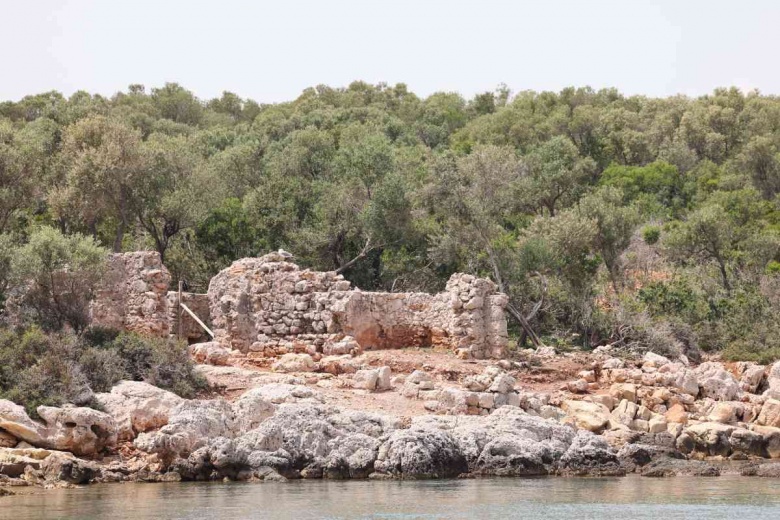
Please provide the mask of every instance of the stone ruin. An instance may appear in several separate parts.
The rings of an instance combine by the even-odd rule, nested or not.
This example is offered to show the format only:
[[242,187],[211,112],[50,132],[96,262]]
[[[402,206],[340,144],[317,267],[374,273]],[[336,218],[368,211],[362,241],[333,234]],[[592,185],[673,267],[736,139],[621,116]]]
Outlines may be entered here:
[[[162,263],[158,252],[141,251],[128,253],[110,254],[108,261],[108,265],[90,308],[90,320],[92,324],[159,337],[175,336],[178,331],[177,301],[178,291],[168,291],[172,277]],[[209,308],[207,295],[184,292],[181,300],[202,319],[208,323]],[[190,342],[206,341],[209,337],[194,320],[185,314],[182,321],[182,335]]]
[[[182,299],[215,332],[215,341],[254,356],[273,357],[292,352],[343,354],[359,349],[369,350],[414,347],[433,347],[456,351],[461,357],[498,358],[504,356],[507,343],[505,310],[507,299],[491,281],[460,273],[450,277],[444,292],[438,294],[363,292],[335,272],[320,272],[302,269],[276,252],[257,258],[245,258],[235,262],[212,279],[207,294],[184,293]],[[154,251],[111,255],[107,277],[92,306],[92,323],[163,337],[178,334],[177,291],[167,291],[171,276]],[[190,343],[208,340],[202,330],[189,316],[184,315],[181,328]]]

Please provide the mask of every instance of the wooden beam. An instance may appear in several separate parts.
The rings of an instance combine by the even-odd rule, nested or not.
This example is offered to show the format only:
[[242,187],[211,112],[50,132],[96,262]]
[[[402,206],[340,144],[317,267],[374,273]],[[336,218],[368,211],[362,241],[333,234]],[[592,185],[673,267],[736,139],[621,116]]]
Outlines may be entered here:
[[181,307],[182,303],[183,281],[179,279],[178,286],[178,299],[177,304],[178,302],[179,308],[177,314],[177,339],[180,340],[182,339],[182,317]]
[[203,329],[210,335],[213,340],[215,335],[198,317],[195,313],[188,308],[184,303],[180,303],[182,309],[184,309]]

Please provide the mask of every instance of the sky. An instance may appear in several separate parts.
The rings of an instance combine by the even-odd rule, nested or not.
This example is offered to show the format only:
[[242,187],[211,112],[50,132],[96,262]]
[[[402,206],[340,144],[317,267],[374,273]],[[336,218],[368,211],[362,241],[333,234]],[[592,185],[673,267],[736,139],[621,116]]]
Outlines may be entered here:
[[138,82],[149,88],[176,81],[206,100],[227,90],[265,104],[295,99],[305,88],[318,85],[345,86],[354,80],[405,84],[421,97],[439,91],[457,91],[467,97],[505,84],[512,90],[559,90],[568,86],[616,87],[625,93],[663,96],[676,94],[703,95],[722,85],[780,95],[780,69],[774,60],[780,47],[780,2],[773,0],[543,0],[536,1],[464,0],[290,0],[264,1],[214,0],[0,0],[0,101],[17,100],[27,95],[56,89],[68,96],[79,89],[108,96]]

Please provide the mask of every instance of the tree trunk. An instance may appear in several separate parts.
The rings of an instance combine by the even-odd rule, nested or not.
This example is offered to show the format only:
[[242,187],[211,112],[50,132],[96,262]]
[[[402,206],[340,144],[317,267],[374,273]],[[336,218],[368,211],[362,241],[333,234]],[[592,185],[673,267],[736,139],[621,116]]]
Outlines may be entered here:
[[517,320],[525,334],[536,348],[544,346],[538,335],[534,332],[528,321],[523,314],[510,303],[507,306],[507,310],[511,316]]
[[732,288],[728,278],[727,270],[725,264],[721,258],[717,258],[720,273],[722,277],[724,286],[727,292],[727,293],[731,293]]
[[113,252],[117,253],[121,252],[122,248],[122,244],[125,231],[125,224],[124,220],[120,219],[117,229],[115,240],[113,246]]

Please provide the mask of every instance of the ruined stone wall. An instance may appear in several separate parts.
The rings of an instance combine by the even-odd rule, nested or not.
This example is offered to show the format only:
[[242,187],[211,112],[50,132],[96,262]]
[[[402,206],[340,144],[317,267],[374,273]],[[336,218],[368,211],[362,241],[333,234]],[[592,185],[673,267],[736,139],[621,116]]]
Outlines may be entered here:
[[328,336],[341,331],[332,310],[350,291],[350,283],[334,273],[302,270],[275,253],[259,258],[246,258],[235,262],[212,279],[208,291],[212,324],[217,340],[242,351],[264,352],[273,355],[292,348],[285,348],[284,342],[307,342],[321,348]]
[[90,307],[90,320],[92,324],[154,336],[167,337],[170,331],[167,294],[171,278],[170,273],[163,265],[157,252],[143,251],[110,255],[106,272],[96,292],[96,296]]
[[433,295],[424,293],[388,293],[366,292],[351,288],[350,283],[334,273],[302,270],[276,253],[262,257],[239,260],[212,279],[209,289],[210,313],[217,340],[245,352],[255,352],[270,356],[296,351],[328,352],[330,345],[342,341],[345,336],[352,336],[363,349],[379,349],[413,347],[438,347],[458,350],[461,355],[479,358],[503,356],[507,340],[504,311],[507,301],[491,281],[463,274],[452,275],[443,293]]
[[[302,352],[332,354],[353,352],[355,348],[380,349],[415,347],[436,347],[454,350],[464,357],[502,357],[508,340],[504,310],[508,300],[491,281],[457,273],[451,277],[444,292],[438,294],[362,292],[336,273],[304,270],[275,252],[259,258],[246,258],[235,262],[212,279],[207,295],[183,292],[183,300],[216,334],[215,340],[235,349],[271,358],[289,352]],[[171,278],[156,252],[136,252],[111,255],[107,272],[91,306],[91,320],[94,324],[161,337],[176,334],[178,329],[177,291],[167,291]],[[193,319],[185,315],[182,324],[184,336],[191,343],[210,339]]]
[[413,293],[354,292],[344,300],[344,308],[337,311],[342,332],[354,337],[364,349],[381,349],[411,347],[442,347],[457,350],[474,358],[502,357],[507,341],[506,319],[503,312],[507,302],[505,295],[496,293],[496,286],[488,280],[476,278],[470,275],[458,273],[451,277],[444,292],[439,294]]

